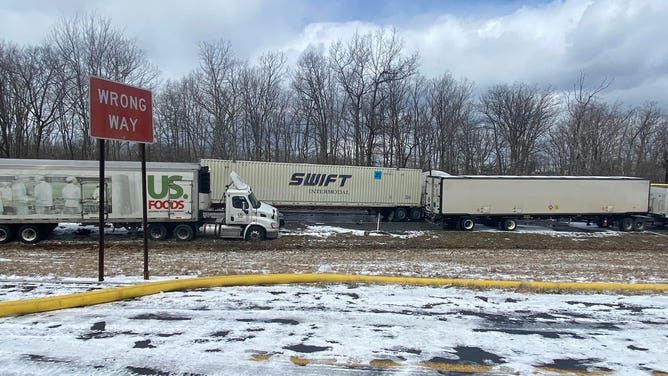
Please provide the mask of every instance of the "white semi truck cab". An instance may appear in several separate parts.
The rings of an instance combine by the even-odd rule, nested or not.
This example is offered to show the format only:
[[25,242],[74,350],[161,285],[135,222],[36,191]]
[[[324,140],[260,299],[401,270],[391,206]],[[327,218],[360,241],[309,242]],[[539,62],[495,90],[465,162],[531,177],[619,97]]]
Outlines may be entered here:
[[279,229],[279,212],[273,206],[263,203],[257,199],[248,185],[242,181],[236,173],[232,172],[230,176],[232,183],[225,192],[225,205],[223,211],[203,211],[204,221],[214,221],[203,225],[203,235],[208,236],[226,238],[239,238],[250,240],[274,239],[278,237]]

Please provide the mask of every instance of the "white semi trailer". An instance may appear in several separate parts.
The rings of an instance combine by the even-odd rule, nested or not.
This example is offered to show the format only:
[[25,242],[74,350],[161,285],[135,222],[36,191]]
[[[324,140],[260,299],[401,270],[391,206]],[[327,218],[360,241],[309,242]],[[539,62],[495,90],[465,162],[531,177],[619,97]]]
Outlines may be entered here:
[[[202,159],[200,164],[209,168],[213,176],[224,176],[231,171],[237,171],[248,182],[263,200],[282,209],[318,209],[327,210],[350,209],[364,209],[398,221],[409,219],[417,220],[423,217],[422,200],[422,171],[417,169],[369,167],[291,163],[243,161],[211,159]],[[220,204],[224,201],[225,187],[221,181],[212,181],[212,202]]]
[[[105,162],[105,187],[99,187],[99,161],[0,159],[0,244],[16,239],[25,243],[35,243],[46,237],[58,224],[64,222],[88,224],[97,224],[99,220],[99,189],[105,189],[105,222],[132,229],[140,227],[143,219],[141,167],[139,162]],[[229,186],[220,197],[225,203],[220,210],[212,210],[210,200],[210,175],[207,169],[193,163],[147,163],[147,203],[150,240],[159,240],[171,237],[181,241],[188,241],[200,234],[225,238],[239,238],[251,240],[277,237],[279,229],[279,212],[273,207],[258,201],[250,188],[233,173],[227,175],[225,182],[218,182]]]
[[665,226],[668,222],[668,184],[652,184],[650,191],[650,198],[649,211],[653,218],[656,223]]
[[474,229],[476,223],[497,226],[503,230],[511,231],[517,228],[517,219],[548,218],[570,218],[590,221],[602,227],[616,225],[623,231],[642,231],[648,219],[648,210],[650,183],[647,179],[628,177],[609,177],[469,176],[452,176],[434,172],[425,175],[425,206],[426,216],[435,221],[442,221],[444,227],[469,231]]

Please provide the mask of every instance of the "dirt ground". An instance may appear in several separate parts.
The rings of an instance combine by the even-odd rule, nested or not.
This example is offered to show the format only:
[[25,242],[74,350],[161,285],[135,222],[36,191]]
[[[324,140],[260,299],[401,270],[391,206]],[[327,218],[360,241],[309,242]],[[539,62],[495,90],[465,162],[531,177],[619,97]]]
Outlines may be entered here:
[[[151,276],[209,276],[260,273],[312,273],[323,272],[426,277],[553,281],[652,282],[668,283],[668,236],[665,232],[621,233],[617,236],[596,237],[592,236],[565,237],[530,233],[426,231],[419,236],[411,238],[399,238],[384,234],[365,236],[339,234],[328,237],[285,235],[276,240],[252,243],[241,241],[201,239],[185,243],[171,241],[149,242],[149,270]],[[79,277],[98,278],[98,244],[96,239],[54,239],[31,245],[13,243],[0,245],[0,276],[50,277],[57,278]],[[105,244],[105,277],[143,275],[143,242],[139,238],[111,238]]]

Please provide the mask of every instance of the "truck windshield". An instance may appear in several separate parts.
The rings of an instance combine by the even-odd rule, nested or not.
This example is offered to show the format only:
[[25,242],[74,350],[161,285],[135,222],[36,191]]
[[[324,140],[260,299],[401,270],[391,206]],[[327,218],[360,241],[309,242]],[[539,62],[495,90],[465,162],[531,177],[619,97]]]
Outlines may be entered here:
[[252,207],[256,209],[260,208],[261,204],[261,202],[260,201],[256,199],[253,192],[251,192],[248,197]]

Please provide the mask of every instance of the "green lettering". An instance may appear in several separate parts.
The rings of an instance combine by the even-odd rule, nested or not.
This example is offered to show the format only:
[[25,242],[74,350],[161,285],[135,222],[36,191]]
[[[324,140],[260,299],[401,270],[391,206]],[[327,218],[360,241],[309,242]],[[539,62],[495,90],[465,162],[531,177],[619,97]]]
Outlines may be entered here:
[[183,190],[181,186],[175,183],[175,182],[180,181],[182,180],[182,176],[171,176],[169,179],[169,187],[171,188],[170,193],[170,199],[177,199],[181,198],[183,194]]
[[166,199],[169,192],[169,176],[161,176],[160,192],[156,192],[155,185],[155,175],[147,175],[147,186],[148,194],[151,198],[156,199]]

